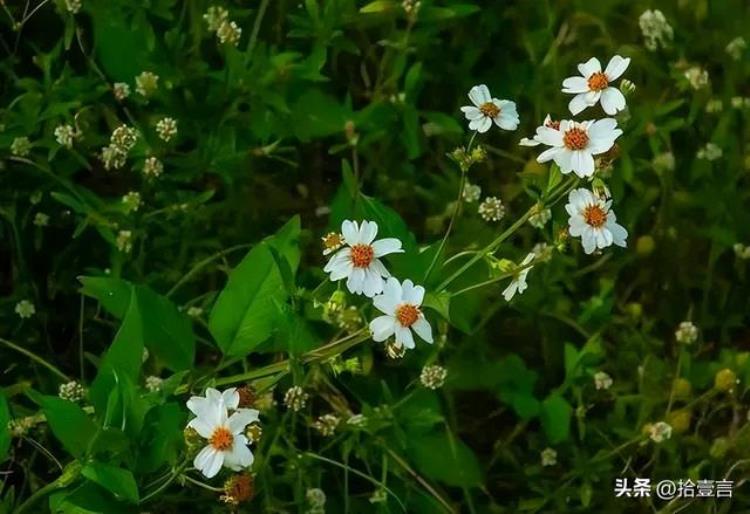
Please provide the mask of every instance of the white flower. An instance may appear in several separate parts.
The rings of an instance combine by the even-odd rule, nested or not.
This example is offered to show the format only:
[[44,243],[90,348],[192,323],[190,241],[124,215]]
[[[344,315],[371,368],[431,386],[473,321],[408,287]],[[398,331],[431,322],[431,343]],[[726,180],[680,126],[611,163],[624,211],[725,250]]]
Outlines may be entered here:
[[147,376],[145,380],[145,386],[146,390],[152,393],[159,392],[163,385],[163,379],[157,376]]
[[28,319],[36,313],[35,305],[28,300],[21,300],[16,304],[15,309],[16,314],[23,319]]
[[613,382],[612,378],[606,372],[600,371],[594,374],[594,380],[596,389],[599,390],[603,389],[606,390],[612,386]]
[[217,30],[217,36],[221,44],[228,43],[233,46],[237,46],[241,37],[242,29],[233,21],[223,21]]
[[553,160],[560,168],[563,174],[574,172],[580,177],[592,176],[595,170],[595,164],[593,156],[604,153],[611,149],[616,138],[622,134],[622,130],[617,128],[617,121],[612,118],[605,118],[600,120],[579,122],[562,120],[558,130],[548,126],[539,126],[533,139],[551,147],[543,152],[537,157],[537,161],[541,163]]
[[145,97],[148,97],[152,95],[157,91],[159,76],[149,71],[144,71],[135,77],[136,88],[136,92]]
[[345,247],[335,253],[326,265],[324,271],[330,274],[329,279],[335,282],[347,277],[347,287],[350,292],[371,297],[383,291],[383,278],[389,278],[390,274],[380,260],[384,255],[403,252],[401,241],[395,238],[387,238],[374,241],[378,231],[378,225],[371,221],[362,221],[361,226],[355,221],[346,220],[342,223],[341,232],[344,237]]
[[163,141],[168,142],[173,139],[173,137],[178,133],[177,122],[174,118],[168,117],[164,117],[157,122],[156,126],[156,130],[159,136]]
[[696,66],[687,69],[684,73],[684,75],[693,89],[698,90],[708,86],[709,82],[709,76],[706,70]]
[[[551,128],[555,130],[559,130],[560,122],[552,119],[548,113],[543,121],[543,126]],[[535,134],[531,139],[525,137],[520,140],[519,145],[531,147],[540,145],[540,143]]]
[[661,421],[650,426],[648,431],[650,439],[657,443],[661,443],[665,440],[670,439],[672,434],[672,427],[665,422]]
[[557,464],[557,454],[556,450],[548,447],[543,450],[540,454],[541,459],[541,463],[543,467],[553,466]]
[[126,253],[130,253],[132,250],[132,231],[128,230],[120,230],[117,235],[115,242],[116,246],[120,252]]
[[145,159],[143,167],[143,174],[149,177],[156,177],[160,176],[163,172],[163,163],[153,156],[150,156]]
[[471,203],[476,202],[480,198],[481,194],[481,186],[473,184],[467,182],[462,193],[463,200],[467,203]]
[[505,208],[500,198],[489,196],[484,199],[477,209],[479,214],[486,222],[498,222],[505,216]]
[[58,125],[54,130],[54,135],[58,144],[59,144],[68,148],[72,148],[74,140],[77,135],[74,127],[68,124]]
[[535,207],[535,211],[530,215],[528,221],[531,226],[538,229],[542,229],[551,218],[551,211],[549,208],[545,208],[542,204],[537,204]]
[[396,278],[390,277],[386,283],[383,293],[373,298],[373,303],[376,308],[385,314],[372,320],[369,326],[373,334],[373,339],[377,342],[382,342],[395,334],[396,344],[410,349],[415,347],[412,330],[424,341],[431,344],[433,340],[431,327],[420,308],[423,300],[425,291],[422,286],[415,286],[412,281],[407,279],[401,284]]
[[722,157],[723,153],[722,149],[717,145],[713,143],[709,142],[703,148],[699,149],[696,155],[697,159],[704,159],[709,161],[713,161],[718,159]]
[[614,244],[622,247],[626,247],[626,239],[628,235],[626,229],[617,223],[615,213],[610,210],[612,201],[599,198],[587,189],[580,188],[570,191],[566,210],[570,216],[568,221],[570,235],[574,237],[581,237],[581,241],[586,254],[592,254],[597,248],[602,249]]
[[468,95],[474,106],[467,106],[461,107],[461,111],[464,112],[466,119],[470,120],[469,127],[471,130],[475,130],[481,133],[487,132],[490,128],[493,122],[502,129],[507,130],[515,130],[519,123],[519,117],[517,111],[515,102],[507,100],[501,100],[492,97],[489,90],[485,84],[472,87]]
[[[188,423],[188,427],[192,428],[209,443],[196,456],[192,464],[208,478],[212,478],[225,466],[235,471],[250,467],[254,461],[254,457],[248,446],[248,441],[244,433],[246,427],[250,424],[258,421],[258,411],[254,409],[238,409],[240,395],[234,387],[220,393],[217,389],[207,388],[206,397],[194,396],[188,400],[187,407],[197,416]],[[234,411],[229,416],[229,410]]]
[[521,294],[527,289],[526,277],[533,266],[531,264],[534,260],[536,256],[535,252],[530,252],[523,260],[517,268],[514,276],[510,283],[503,292],[503,295],[506,301],[510,301],[516,293]]
[[113,93],[115,97],[119,102],[125,99],[129,96],[131,91],[130,87],[128,83],[121,82],[113,83]]
[[630,59],[615,55],[610,60],[605,70],[602,72],[600,61],[593,57],[586,62],[578,65],[580,76],[566,78],[563,82],[562,92],[575,95],[568,106],[571,113],[576,116],[587,107],[593,106],[600,101],[604,111],[609,115],[613,115],[625,109],[626,103],[625,98],[619,89],[609,85],[623,74],[629,65]]
[[740,60],[747,47],[747,43],[741,35],[735,38],[726,46],[725,51],[729,54],[732,59],[736,60]]
[[32,145],[28,137],[22,136],[24,137],[16,137],[12,142],[10,148],[12,154],[19,157],[24,157],[28,156],[32,148]]
[[656,50],[659,44],[665,49],[673,37],[673,30],[660,10],[645,10],[639,18],[639,25],[645,40],[645,44],[646,48],[653,51]]
[[125,194],[122,198],[122,202],[127,213],[137,211],[140,207],[142,203],[141,196],[139,192],[132,191]]
[[322,252],[324,256],[328,255],[336,251],[341,248],[344,244],[344,239],[343,235],[337,232],[330,232],[321,238],[323,246],[323,252]]
[[424,387],[434,390],[443,386],[446,378],[447,378],[447,370],[443,366],[437,365],[428,365],[424,366],[420,374],[420,381]]
[[675,337],[677,342],[688,345],[694,343],[698,338],[698,328],[690,321],[682,321],[675,332]]

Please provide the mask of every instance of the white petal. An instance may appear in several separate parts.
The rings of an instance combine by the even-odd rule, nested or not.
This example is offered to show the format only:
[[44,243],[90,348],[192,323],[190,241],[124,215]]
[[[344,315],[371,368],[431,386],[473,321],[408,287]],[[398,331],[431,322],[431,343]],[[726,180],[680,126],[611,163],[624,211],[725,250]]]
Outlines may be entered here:
[[331,281],[337,281],[349,276],[353,271],[354,267],[351,261],[342,262],[330,270],[330,275],[329,277]]
[[402,288],[400,282],[394,277],[390,277],[387,281],[384,287],[384,294],[388,296],[390,300],[399,304],[402,300]]
[[590,152],[583,150],[572,152],[571,164],[574,171],[580,177],[584,178],[593,175],[595,169],[595,165],[593,157]]
[[379,310],[385,314],[392,316],[395,315],[396,307],[401,303],[399,299],[394,298],[387,294],[381,294],[373,297],[373,305]]
[[535,139],[540,142],[546,145],[557,147],[563,147],[563,134],[559,131],[545,126],[541,126],[537,128]]
[[213,458],[213,456],[217,451],[211,446],[207,444],[195,457],[193,463],[194,467],[199,470],[203,471],[207,466]]
[[[199,453],[194,460],[194,466],[198,469],[208,478],[213,478],[218,473],[222,466],[224,461],[224,456],[222,452],[217,451],[211,447],[209,445]],[[199,464],[199,458],[201,459]]]
[[492,124],[492,120],[487,116],[474,120],[470,122],[469,127],[471,130],[475,130],[480,133],[484,133],[488,131]]
[[469,99],[473,102],[475,106],[479,107],[483,104],[491,101],[491,96],[489,90],[486,85],[483,84],[472,87],[469,93]]
[[571,236],[576,237],[582,236],[583,232],[587,229],[588,226],[583,217],[579,215],[575,215],[570,217],[568,221],[569,225],[569,232]]
[[460,109],[464,113],[467,120],[474,120],[485,115],[476,107],[472,106],[465,106]]
[[537,146],[541,143],[540,142],[533,139],[531,139],[524,137],[519,141],[519,145],[522,146],[532,147]]
[[601,104],[605,112],[610,115],[614,115],[619,111],[625,110],[626,103],[624,95],[620,91],[619,89],[612,87],[607,87],[602,93],[601,100]]
[[363,284],[363,291],[364,295],[370,298],[382,292],[383,286],[383,280],[380,274],[369,267],[365,271],[365,276]]
[[213,433],[214,427],[212,423],[208,420],[204,418],[198,417],[192,420],[188,423],[188,427],[194,428],[199,435],[205,439],[209,439]]
[[236,411],[229,417],[227,424],[232,434],[239,434],[244,431],[246,426],[254,422],[258,421],[259,412],[254,409],[248,409],[244,408]]
[[224,464],[229,468],[236,471],[250,467],[254,461],[254,457],[247,445],[247,439],[243,436],[237,436],[231,450],[225,454],[225,460]]
[[582,93],[589,91],[588,81],[583,77],[578,76],[576,77],[571,77],[567,78],[563,81],[562,88],[563,86],[562,92],[575,94]]
[[400,344],[406,348],[411,349],[415,347],[415,345],[412,334],[410,329],[399,325],[397,325],[395,335],[396,342]]
[[382,277],[387,278],[391,276],[390,274],[381,261],[377,258],[374,258],[370,265],[370,269],[378,273]]
[[374,240],[377,234],[378,230],[378,226],[376,222],[372,221],[363,221],[361,225],[359,234],[360,238],[360,243],[365,244],[371,244]]
[[587,230],[585,230],[581,237],[581,242],[585,253],[589,254],[593,253],[596,248],[596,238],[592,228],[587,226]]
[[359,229],[358,225],[356,221],[345,220],[342,224],[341,230],[345,240],[348,245],[354,245],[359,243]]
[[562,149],[558,147],[553,147],[546,150],[540,154],[537,158],[537,162],[542,163],[547,162],[555,158],[556,156]]
[[370,321],[369,327],[373,335],[373,340],[377,342],[383,342],[394,334],[397,324],[396,319],[392,316],[380,316]]
[[222,399],[225,406],[229,409],[235,409],[238,407],[240,398],[236,388],[229,388],[222,393]]
[[347,280],[347,287],[349,291],[355,294],[362,294],[364,286],[365,273],[362,268],[354,268],[349,276]]
[[613,239],[613,243],[618,246],[625,247],[627,246],[626,240],[628,236],[627,230],[622,226],[613,220],[610,222],[608,217],[607,227],[612,234]]
[[516,113],[512,112],[507,112],[501,111],[501,113],[496,117],[493,120],[497,126],[504,130],[513,131],[511,130],[516,130],[520,122],[520,118]]
[[381,257],[389,254],[396,253],[403,253],[402,244],[400,240],[396,238],[385,238],[374,242],[372,245],[375,257]]
[[594,106],[600,99],[601,95],[601,91],[588,91],[590,92],[584,94],[584,99],[588,105],[589,106]]
[[518,287],[518,284],[516,280],[512,280],[510,284],[504,289],[503,294],[504,299],[509,302],[512,299],[515,294]]
[[404,302],[417,306],[419,306],[422,304],[425,292],[424,287],[417,285],[415,286],[411,280],[408,279],[403,282],[402,287],[403,292],[402,294],[402,298]]
[[562,173],[565,174],[569,173],[573,170],[571,160],[573,152],[565,148],[562,148],[555,154],[554,159],[555,163],[559,166]]
[[571,114],[576,115],[586,109],[589,105],[586,99],[586,94],[578,94],[569,101],[568,107]]
[[433,340],[431,326],[424,316],[422,314],[417,320],[411,327],[418,336],[426,342],[432,344]]
[[629,65],[631,60],[630,58],[624,58],[618,55],[616,55],[611,58],[605,70],[605,74],[609,82],[615,81],[618,78],[625,72]]
[[213,408],[214,404],[210,403],[207,398],[198,396],[193,396],[188,400],[186,404],[189,410],[194,414],[199,417],[208,417],[211,409]]
[[586,63],[579,64],[578,67],[579,72],[587,79],[593,74],[601,71],[601,65],[598,59],[592,56]]

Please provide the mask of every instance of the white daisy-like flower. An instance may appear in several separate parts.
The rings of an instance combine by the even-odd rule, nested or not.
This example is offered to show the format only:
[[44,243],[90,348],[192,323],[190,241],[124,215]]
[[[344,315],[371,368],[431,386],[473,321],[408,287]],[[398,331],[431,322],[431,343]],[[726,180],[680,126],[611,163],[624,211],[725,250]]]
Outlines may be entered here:
[[[522,138],[519,142],[519,146],[526,146],[531,147],[538,146],[540,143],[535,134],[532,138]],[[559,130],[560,125],[560,121],[553,120],[549,114],[547,114],[543,122],[543,126],[551,128],[555,130]]]
[[402,283],[392,277],[386,282],[383,293],[373,298],[373,305],[384,314],[372,320],[369,326],[373,334],[373,339],[377,342],[382,342],[395,335],[396,344],[402,347],[410,349],[415,347],[412,330],[427,343],[433,343],[432,328],[422,312],[421,307],[425,292],[423,286],[415,286],[412,281],[407,279]]
[[565,208],[570,216],[568,221],[570,235],[574,237],[581,237],[581,241],[586,254],[592,254],[597,248],[602,249],[613,244],[626,248],[626,241],[628,234],[625,228],[617,223],[615,213],[610,210],[612,201],[603,199],[596,196],[589,190],[582,188],[572,190],[569,194],[568,203]]
[[516,293],[521,294],[528,288],[526,278],[533,265],[530,265],[536,257],[536,253],[532,252],[527,255],[516,269],[517,270],[510,283],[503,292],[503,295],[506,301],[510,301]]
[[615,55],[610,60],[605,70],[602,72],[601,63],[597,58],[593,57],[586,62],[578,65],[580,76],[566,78],[563,82],[562,92],[575,95],[568,105],[571,114],[576,115],[588,107],[594,106],[597,102],[601,102],[602,107],[607,114],[612,115],[625,109],[626,103],[625,98],[619,89],[609,85],[623,74],[629,65],[630,59]]
[[377,223],[370,221],[362,221],[360,225],[355,221],[346,220],[342,223],[341,232],[344,237],[345,247],[337,251],[325,266],[324,271],[330,274],[330,280],[335,281],[347,278],[347,287],[353,294],[363,294],[368,297],[372,297],[383,291],[384,279],[391,276],[379,258],[386,255],[403,252],[401,241],[395,238],[386,238],[375,241],[378,230]]
[[[257,410],[253,409],[238,408],[240,396],[235,387],[222,392],[208,387],[205,397],[194,396],[188,400],[187,407],[197,416],[188,423],[188,427],[192,428],[203,438],[208,440],[208,444],[196,456],[192,464],[208,478],[214,477],[224,465],[235,472],[252,465],[254,457],[248,446],[249,442],[244,433],[246,427],[259,420]],[[230,416],[229,411],[233,411]]]
[[612,385],[613,381],[610,375],[603,371],[599,371],[594,374],[594,380],[595,386],[597,390],[605,390],[609,389]]
[[544,125],[537,128],[534,140],[551,147],[543,152],[537,157],[537,161],[541,163],[553,160],[560,168],[562,173],[566,174],[572,171],[581,178],[593,175],[595,168],[594,156],[604,153],[611,149],[616,139],[622,134],[622,130],[617,127],[617,121],[612,118],[606,118],[599,120],[578,122],[567,120],[562,120],[558,129]]
[[483,134],[489,130],[493,122],[502,129],[507,130],[515,130],[519,123],[519,117],[517,111],[515,102],[507,100],[501,100],[492,97],[488,88],[486,85],[482,84],[471,88],[468,97],[474,105],[461,107],[461,111],[465,114],[466,119],[470,121],[469,128]]

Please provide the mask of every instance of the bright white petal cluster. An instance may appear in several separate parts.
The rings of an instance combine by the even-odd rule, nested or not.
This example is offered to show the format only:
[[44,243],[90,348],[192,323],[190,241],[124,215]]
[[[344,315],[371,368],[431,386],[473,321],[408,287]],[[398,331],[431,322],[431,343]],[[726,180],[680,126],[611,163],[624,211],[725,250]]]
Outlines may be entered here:
[[[536,134],[530,138],[525,138],[525,137],[520,140],[519,145],[531,147],[537,146],[542,143],[537,139]],[[551,128],[555,130],[559,130],[560,125],[560,121],[553,120],[548,113],[545,118],[542,126]]]
[[626,248],[626,240],[628,235],[626,229],[617,223],[615,213],[610,210],[612,201],[599,198],[587,189],[579,188],[570,192],[566,209],[570,216],[568,222],[570,235],[574,237],[580,237],[585,253],[590,254],[597,249],[603,249],[613,244]]
[[215,477],[223,466],[235,471],[250,467],[254,461],[254,457],[248,446],[249,442],[244,433],[246,426],[258,421],[258,411],[253,409],[238,408],[240,396],[235,388],[230,388],[222,393],[215,389],[207,388],[205,397],[195,396],[188,399],[187,408],[197,416],[189,422],[188,426],[196,431],[203,438],[209,442],[197,455],[194,460],[194,466],[208,478]]
[[401,241],[395,238],[387,238],[374,241],[378,231],[378,225],[371,221],[362,221],[360,226],[356,221],[345,220],[342,224],[341,231],[343,235],[345,247],[336,252],[325,266],[324,271],[329,274],[330,280],[337,281],[346,278],[349,291],[355,294],[363,294],[368,297],[372,297],[383,291],[384,279],[391,276],[379,258],[386,255],[403,252]]
[[581,178],[593,175],[595,168],[594,156],[606,152],[612,148],[616,139],[622,134],[622,130],[617,127],[617,121],[612,118],[605,118],[600,120],[577,122],[569,120],[562,120],[557,128],[545,125],[538,127],[533,140],[550,147],[538,156],[537,161],[541,163],[554,160],[564,174],[574,172]]
[[624,95],[619,89],[610,85],[623,74],[629,65],[630,59],[615,55],[609,62],[606,68],[603,72],[598,58],[593,57],[586,62],[578,65],[580,76],[566,78],[563,82],[562,92],[575,95],[569,104],[569,110],[575,116],[588,107],[594,106],[600,101],[604,111],[609,115],[613,115],[625,109],[626,104]]
[[373,334],[373,339],[377,342],[381,342],[395,335],[396,344],[402,347],[410,349],[415,347],[412,330],[427,343],[433,343],[432,330],[421,309],[425,291],[422,286],[415,286],[412,281],[407,279],[401,284],[396,278],[390,277],[386,283],[382,294],[373,298],[373,305],[384,314],[372,320],[369,326]]
[[470,121],[469,128],[480,133],[486,133],[491,127],[493,122],[502,129],[507,130],[514,130],[518,127],[519,119],[515,102],[507,100],[502,100],[492,97],[487,86],[482,84],[472,87],[468,95],[473,105],[461,107],[462,112],[465,114],[466,119]]
[[510,301],[516,293],[521,294],[528,288],[526,278],[533,265],[531,265],[532,261],[536,258],[536,254],[532,252],[526,256],[518,267],[518,270],[510,283],[503,292],[503,295],[506,301]]

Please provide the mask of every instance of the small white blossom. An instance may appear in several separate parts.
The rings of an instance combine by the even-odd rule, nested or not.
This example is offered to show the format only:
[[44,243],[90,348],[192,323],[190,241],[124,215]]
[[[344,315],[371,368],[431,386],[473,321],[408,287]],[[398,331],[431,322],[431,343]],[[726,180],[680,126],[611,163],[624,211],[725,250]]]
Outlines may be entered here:
[[671,438],[672,432],[672,427],[665,422],[661,421],[654,424],[649,427],[649,436],[651,440],[657,443],[660,443]]
[[611,209],[612,201],[603,199],[594,195],[590,190],[579,188],[569,192],[568,203],[565,208],[570,216],[568,222],[570,235],[574,237],[581,237],[581,242],[586,254],[591,254],[597,249],[602,249],[614,244],[625,248],[628,234],[625,228],[617,223],[615,214]]
[[467,182],[464,187],[462,194],[463,201],[467,203],[473,203],[479,200],[481,196],[481,186],[473,184]]
[[138,132],[136,129],[123,124],[114,129],[110,138],[110,145],[118,148],[124,153],[126,153],[134,147],[137,141],[138,136]]
[[597,58],[593,57],[586,62],[578,65],[580,76],[566,78],[563,82],[562,92],[575,95],[569,104],[569,110],[575,116],[588,107],[594,106],[600,102],[603,109],[607,114],[612,115],[625,109],[626,105],[625,97],[619,89],[610,85],[625,72],[631,60],[615,54],[610,60],[605,70],[602,71],[601,64]]
[[555,466],[557,463],[557,454],[556,450],[548,447],[543,450],[540,454],[542,466],[546,467]]
[[321,436],[328,437],[332,436],[337,428],[341,421],[339,417],[333,414],[326,414],[319,417],[316,421],[312,423],[312,427],[319,432]]
[[28,156],[31,151],[32,147],[31,143],[28,137],[16,137],[12,142],[10,148],[12,154],[19,157],[24,157]]
[[72,148],[74,140],[77,136],[76,131],[73,126],[68,124],[64,124],[56,127],[54,131],[54,135],[59,145],[69,148]]
[[223,466],[235,471],[250,467],[255,459],[249,447],[249,442],[244,433],[246,426],[259,421],[258,411],[254,409],[238,408],[240,396],[235,388],[230,388],[222,393],[215,389],[207,388],[205,397],[193,396],[187,401],[187,407],[196,416],[187,424],[209,443],[196,455],[192,464],[208,478],[215,477]]
[[490,196],[484,199],[478,208],[478,212],[482,219],[488,222],[498,222],[505,216],[505,208],[502,202],[498,197]]
[[699,149],[696,155],[697,159],[702,159],[710,161],[716,160],[722,157],[723,153],[722,149],[717,145],[709,141],[703,148]]
[[157,122],[156,126],[156,130],[158,135],[163,141],[168,142],[172,140],[176,136],[178,131],[177,126],[177,121],[170,117],[164,117]]
[[222,22],[217,31],[217,36],[221,44],[229,44],[236,47],[239,43],[242,33],[242,29],[233,21],[227,21]]
[[531,226],[538,229],[542,229],[549,221],[551,218],[551,211],[549,208],[545,208],[540,204],[535,205],[535,211],[530,215],[528,221]]
[[125,165],[127,157],[127,153],[120,147],[114,144],[110,144],[102,149],[100,156],[106,170],[120,169]]
[[738,36],[728,43],[725,50],[730,56],[733,60],[739,61],[742,57],[744,53],[747,48],[747,42],[742,36]]
[[207,10],[203,17],[207,24],[209,32],[216,32],[219,28],[223,22],[227,20],[229,15],[228,10],[220,6],[210,6]]
[[345,243],[344,238],[342,234],[338,232],[330,232],[321,238],[323,248],[323,252],[322,252],[324,256],[328,255],[340,249]]
[[125,99],[130,96],[131,91],[130,87],[128,83],[121,82],[113,83],[113,93],[116,100],[121,101]]
[[689,345],[694,343],[698,338],[698,328],[690,321],[682,321],[675,332],[675,337],[678,343]]
[[378,231],[378,224],[372,221],[362,221],[360,225],[355,221],[346,220],[342,223],[341,232],[344,237],[345,246],[333,255],[324,268],[332,282],[347,278],[347,287],[350,292],[356,294],[363,294],[369,298],[383,292],[384,278],[391,276],[379,258],[394,253],[403,253],[402,242],[395,238],[386,238],[375,241]]
[[407,279],[402,283],[392,276],[385,284],[383,293],[373,298],[373,305],[384,314],[371,321],[369,326],[375,342],[382,342],[395,335],[396,343],[408,349],[415,348],[412,330],[427,343],[433,344],[432,328],[422,312],[421,307],[424,298],[425,290],[422,286],[414,285],[412,281]]
[[507,100],[501,100],[492,97],[489,90],[486,85],[482,84],[477,86],[472,87],[468,95],[473,105],[461,107],[461,111],[465,114],[466,119],[470,121],[469,126],[470,130],[475,130],[480,133],[484,133],[489,130],[493,122],[499,127],[504,130],[516,130],[519,123],[519,117],[517,111],[515,102]]
[[316,509],[323,509],[327,500],[325,493],[321,489],[317,488],[311,488],[306,491],[305,497],[311,508]]
[[438,365],[429,365],[423,367],[420,376],[420,381],[424,387],[434,390],[443,386],[446,378],[447,378],[447,369]]
[[284,405],[291,410],[297,412],[304,408],[309,398],[309,394],[300,386],[293,386],[287,390],[284,396]]
[[518,266],[513,265],[514,274],[510,283],[503,292],[504,299],[509,302],[514,297],[516,293],[521,294],[528,288],[526,278],[533,265],[530,264],[535,260],[536,256],[534,252],[530,252]]
[[119,251],[123,253],[130,253],[132,250],[132,231],[128,230],[120,230],[116,238],[116,246]]
[[144,71],[135,78],[136,88],[137,93],[145,97],[150,97],[157,91],[158,87],[159,76],[149,71]]
[[640,15],[639,20],[639,25],[645,41],[645,45],[647,49],[654,51],[660,46],[665,49],[670,43],[673,38],[673,29],[669,24],[661,11],[657,10],[647,10]]
[[704,88],[708,86],[709,82],[709,76],[707,70],[695,66],[690,68],[689,68],[684,72],[684,76],[687,80],[691,87],[695,90],[699,90]]
[[128,213],[137,211],[140,207],[142,202],[140,193],[132,191],[125,194],[122,198],[122,202],[125,208]]
[[741,243],[736,243],[732,246],[736,256],[741,259],[750,259],[750,246],[747,246]]
[[157,376],[147,376],[145,380],[145,389],[152,393],[159,392],[163,384],[163,379]]
[[23,319],[27,319],[33,316],[36,312],[34,304],[29,301],[24,299],[18,302],[15,307],[15,311],[17,315]]
[[50,218],[47,214],[41,212],[37,212],[35,216],[33,222],[34,225],[40,227],[44,227],[48,226]]
[[143,167],[143,174],[148,177],[151,178],[151,177],[156,178],[160,176],[163,172],[164,167],[162,162],[154,156],[150,156],[145,159]]
[[74,380],[60,385],[59,388],[58,396],[62,399],[68,400],[74,402],[78,402],[84,399],[86,394],[86,389],[78,382]]
[[597,390],[607,390],[612,386],[613,382],[612,378],[606,372],[600,371],[594,374],[594,380],[595,386]]

